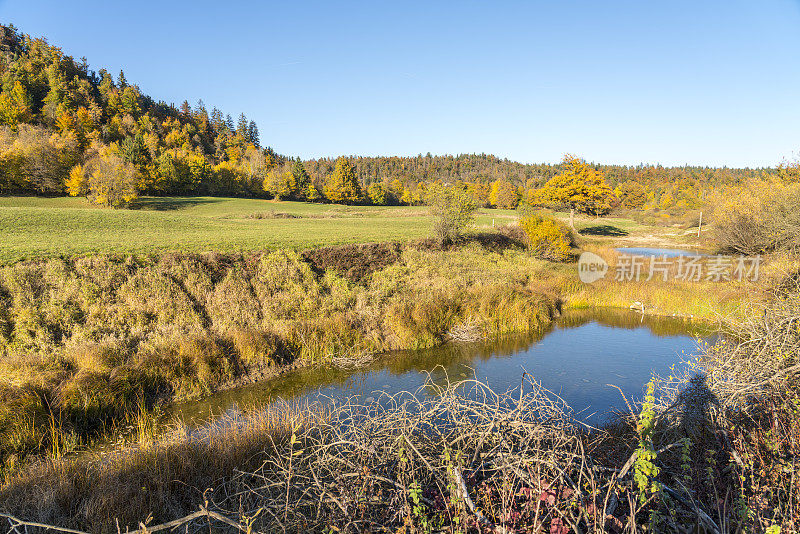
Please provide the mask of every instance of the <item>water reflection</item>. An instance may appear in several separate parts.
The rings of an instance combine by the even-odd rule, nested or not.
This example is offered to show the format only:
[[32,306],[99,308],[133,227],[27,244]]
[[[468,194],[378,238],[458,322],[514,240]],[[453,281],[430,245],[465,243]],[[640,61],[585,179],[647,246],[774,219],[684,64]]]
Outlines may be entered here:
[[382,392],[391,394],[401,391],[419,389],[428,379],[437,386],[475,376],[499,392],[519,387],[524,372],[528,372],[545,387],[558,394],[588,421],[598,422],[609,410],[625,406],[618,391],[607,384],[614,384],[630,396],[638,396],[653,373],[668,374],[671,366],[696,351],[698,338],[711,336],[711,331],[680,319],[649,317],[627,310],[571,310],[553,324],[540,331],[525,335],[510,336],[490,342],[468,343],[451,343],[431,349],[390,353],[381,356],[364,369],[312,368],[295,370],[274,379],[224,392],[200,401],[175,406],[175,413],[186,421],[201,421],[236,406],[261,404],[278,399],[314,400],[320,395],[338,398],[359,394],[367,401],[378,398]]
[[683,256],[703,256],[708,255],[695,250],[694,251],[681,249],[667,248],[635,247],[622,247],[614,249],[623,254],[639,256],[653,256],[662,257],[664,256],[669,258]]

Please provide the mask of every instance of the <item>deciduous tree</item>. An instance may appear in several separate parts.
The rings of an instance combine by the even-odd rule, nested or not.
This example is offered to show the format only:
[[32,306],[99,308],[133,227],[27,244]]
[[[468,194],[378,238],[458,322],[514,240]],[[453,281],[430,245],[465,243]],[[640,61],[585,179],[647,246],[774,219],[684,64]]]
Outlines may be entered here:
[[336,162],[335,170],[328,178],[325,183],[324,192],[327,199],[332,203],[351,204],[358,202],[361,198],[361,194],[360,185],[354,169],[348,158],[340,157]]
[[564,170],[549,180],[537,193],[537,198],[546,204],[567,206],[570,210],[570,227],[575,231],[574,220],[574,215],[576,211],[587,214],[596,215],[603,215],[610,211],[615,199],[614,193],[606,181],[603,173],[588,164],[581,158],[567,154],[562,163]]

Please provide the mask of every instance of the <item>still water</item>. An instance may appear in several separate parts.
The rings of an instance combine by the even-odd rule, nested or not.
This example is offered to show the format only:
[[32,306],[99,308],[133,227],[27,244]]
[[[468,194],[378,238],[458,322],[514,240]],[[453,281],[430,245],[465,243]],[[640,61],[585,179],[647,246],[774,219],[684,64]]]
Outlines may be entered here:
[[614,249],[622,254],[642,256],[648,256],[667,257],[669,258],[683,256],[703,256],[708,255],[695,250],[689,250],[669,248],[632,247],[622,247]]
[[302,368],[259,383],[226,391],[201,400],[173,406],[173,414],[188,423],[198,423],[237,407],[253,406],[279,400],[316,401],[321,397],[344,398],[359,394],[366,403],[380,398],[381,394],[417,390],[429,380],[439,385],[475,377],[499,392],[519,387],[524,372],[529,373],[546,388],[562,397],[584,421],[598,423],[613,410],[626,409],[618,390],[608,385],[616,385],[630,398],[640,398],[644,387],[653,374],[669,374],[671,365],[679,364],[698,350],[698,342],[711,334],[708,330],[676,318],[643,317],[634,311],[604,309],[569,311],[548,328],[534,334],[507,337],[499,341],[470,343],[450,343],[431,349],[383,354],[366,367],[355,369],[323,368]]

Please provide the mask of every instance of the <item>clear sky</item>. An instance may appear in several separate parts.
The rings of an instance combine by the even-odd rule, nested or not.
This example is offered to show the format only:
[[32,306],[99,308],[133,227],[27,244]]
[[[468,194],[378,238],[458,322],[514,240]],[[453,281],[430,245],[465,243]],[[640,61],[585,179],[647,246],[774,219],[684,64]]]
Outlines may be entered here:
[[122,67],[128,80],[159,101],[196,103],[198,99],[236,117],[242,110],[259,124],[262,142],[282,153],[303,158],[343,155],[401,155],[486,152],[524,162],[556,162],[566,151],[596,162],[773,166],[800,148],[800,1],[778,0],[491,1],[313,2],[163,1],[157,2],[0,0],[0,20],[35,36],[43,36],[77,59],[85,55],[92,69],[104,67],[116,75]]

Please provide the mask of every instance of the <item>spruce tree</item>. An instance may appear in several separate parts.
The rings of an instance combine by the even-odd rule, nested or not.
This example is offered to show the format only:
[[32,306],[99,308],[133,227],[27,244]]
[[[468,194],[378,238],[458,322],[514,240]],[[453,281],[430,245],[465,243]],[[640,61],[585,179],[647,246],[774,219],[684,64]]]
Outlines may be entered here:
[[291,171],[297,186],[299,192],[304,195],[307,190],[310,177],[307,172],[301,160],[297,158],[294,163]]
[[248,140],[248,122],[245,114],[242,112],[239,117],[236,130],[236,133],[240,135],[244,138]]
[[250,120],[248,126],[248,139],[254,146],[259,147],[260,146],[258,129],[256,123],[252,120]]

